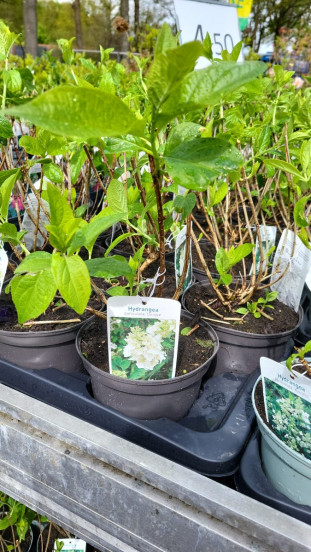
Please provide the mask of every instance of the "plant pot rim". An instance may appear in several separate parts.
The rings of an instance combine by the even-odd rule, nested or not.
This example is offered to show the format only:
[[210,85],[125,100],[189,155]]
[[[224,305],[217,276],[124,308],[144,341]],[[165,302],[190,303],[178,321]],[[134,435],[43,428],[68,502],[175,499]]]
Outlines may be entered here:
[[72,330],[76,330],[86,322],[88,322],[95,315],[91,315],[88,319],[80,322],[72,323],[70,327],[61,328],[52,330],[41,330],[33,332],[30,331],[20,332],[9,330],[2,330],[0,326],[0,335],[8,336],[15,335],[19,335],[22,339],[26,339],[29,335],[34,336],[46,336],[48,335],[53,336],[62,335],[71,332]]
[[[83,355],[80,348],[82,330],[93,322],[93,317],[90,319],[84,322],[82,327],[79,330],[76,337],[76,347],[81,360],[92,367],[93,370],[98,374],[104,374],[109,377],[112,381],[124,381],[124,384],[135,387],[137,385],[151,388],[154,386],[164,386],[170,383],[172,384],[176,382],[176,384],[182,381],[186,381],[197,376],[198,372],[202,370],[202,367],[208,360],[210,364],[218,352],[219,345],[219,339],[213,327],[203,320],[201,321],[206,328],[212,335],[212,339],[214,343],[214,349],[212,355],[201,365],[192,371],[173,378],[169,378],[158,380],[131,380],[114,375],[109,372],[106,372],[89,362]],[[188,315],[190,314],[186,311],[181,310],[181,315]]]
[[[303,318],[303,309],[300,304],[298,312],[298,321],[296,325],[292,328],[288,330],[281,332],[265,334],[247,332],[245,331],[236,329],[232,327],[229,328],[224,325],[215,323],[211,323],[212,327],[225,333],[230,334],[234,333],[238,336],[248,336],[252,339],[257,340],[264,338],[269,339],[274,339],[281,335],[284,336],[290,335],[298,329],[302,322]],[[194,313],[191,313],[187,308],[185,304],[185,294],[194,286],[201,286],[206,287],[210,286],[210,283],[195,282],[183,293],[182,298],[182,306],[185,311],[193,316],[194,316]]]
[[255,394],[257,386],[262,379],[261,374],[256,381],[253,388],[252,393],[252,403],[255,413],[257,420],[258,425],[261,424],[264,429],[267,433],[270,438],[275,442],[286,452],[290,455],[297,461],[304,465],[309,464],[311,468],[311,460],[306,458],[306,457],[292,449],[281,440],[267,425],[260,415],[257,409],[255,401]]

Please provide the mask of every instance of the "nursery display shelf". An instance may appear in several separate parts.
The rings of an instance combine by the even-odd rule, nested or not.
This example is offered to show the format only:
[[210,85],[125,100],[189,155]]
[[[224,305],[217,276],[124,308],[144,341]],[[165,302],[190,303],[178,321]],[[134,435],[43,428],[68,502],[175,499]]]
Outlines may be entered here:
[[83,420],[186,466],[205,475],[216,477],[227,477],[236,472],[245,446],[251,434],[255,420],[251,402],[251,392],[258,375],[257,371],[249,376],[228,373],[208,379],[204,384],[202,392],[186,417],[177,422],[165,418],[148,421],[130,418],[111,408],[103,406],[93,398],[90,392],[89,376],[82,374],[66,374],[54,369],[29,371],[4,362],[0,362],[0,382]]
[[236,486],[239,491],[246,495],[304,522],[311,525],[311,507],[298,504],[294,502],[275,489],[270,482],[264,472],[262,465],[260,453],[261,436],[257,427],[248,444],[241,460],[239,469],[235,477]]
[[[0,384],[0,489],[47,517],[104,552],[225,552],[309,552],[311,543],[311,527],[305,524],[220,484],[196,472],[143,448],[105,430],[60,410],[6,385]],[[2,371],[10,371],[10,365],[2,364]],[[35,388],[38,382],[33,380],[31,385]]]

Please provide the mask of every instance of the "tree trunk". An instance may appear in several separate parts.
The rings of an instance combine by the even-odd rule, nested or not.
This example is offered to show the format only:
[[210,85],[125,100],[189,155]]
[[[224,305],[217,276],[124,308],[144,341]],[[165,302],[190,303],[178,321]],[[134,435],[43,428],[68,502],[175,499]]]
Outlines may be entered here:
[[23,15],[24,25],[25,47],[25,53],[29,53],[36,58],[37,54],[37,0],[23,0]]
[[80,0],[74,0],[72,4],[73,10],[74,10],[75,30],[77,48],[80,50],[84,49],[83,48],[83,37],[81,19],[81,11]]
[[140,0],[134,0],[134,25],[135,39],[136,44],[137,42],[137,36],[139,31],[140,15]]
[[[129,21],[129,0],[120,0],[120,16],[126,20],[128,23]],[[127,30],[120,35],[120,49],[122,52],[126,52],[129,50],[128,35]]]

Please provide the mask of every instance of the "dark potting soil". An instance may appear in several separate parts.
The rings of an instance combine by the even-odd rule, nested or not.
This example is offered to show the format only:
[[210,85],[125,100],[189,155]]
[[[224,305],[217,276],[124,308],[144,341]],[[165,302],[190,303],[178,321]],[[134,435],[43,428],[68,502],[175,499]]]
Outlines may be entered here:
[[[263,316],[256,318],[250,313],[243,319],[242,323],[226,321],[229,324],[222,324],[220,319],[200,303],[202,301],[208,304],[215,296],[212,289],[202,286],[194,285],[185,293],[185,305],[188,311],[194,314],[212,319],[217,324],[224,327],[230,327],[245,332],[257,334],[273,334],[287,331],[292,329],[297,325],[299,318],[298,314],[283,303],[276,299],[272,304],[274,309],[267,309],[267,314],[273,318],[272,321]],[[239,318],[240,315],[233,311],[229,312],[218,300],[211,305],[213,309],[224,317],[233,318]],[[260,293],[254,295],[253,300],[259,299]]]
[[40,535],[38,540],[37,551],[40,552],[54,552],[54,544],[57,539],[60,543],[63,539],[72,538],[72,535],[67,531],[63,529],[54,523],[50,522],[48,526],[44,528],[44,529]]
[[[200,344],[198,340],[211,342],[204,327],[201,326],[189,336],[179,335],[178,356],[177,361],[176,376],[180,376],[194,370],[203,364],[206,360],[212,356],[214,348],[213,345],[209,347],[210,343]],[[90,363],[108,373],[109,374],[108,353],[107,325],[105,320],[101,319],[95,319],[83,332],[81,338],[81,349],[82,353]],[[190,320],[181,321],[180,330],[190,325]]]
[[32,542],[32,534],[30,530],[26,533],[24,540],[20,541],[15,526],[9,527],[0,533],[1,537],[2,550],[16,550],[16,552],[28,552]]
[[[170,262],[166,262],[166,271],[164,277],[164,282],[163,286],[162,297],[167,298],[172,298],[176,290],[176,286],[175,269],[174,263]],[[156,274],[159,267],[159,261],[156,261],[147,267],[144,271],[142,275],[142,280],[150,278],[154,278]],[[158,279],[157,283],[161,283],[163,279],[161,275]],[[149,295],[150,292],[147,290],[151,288],[146,288],[145,295]],[[157,292],[155,287],[154,296],[156,296]]]
[[[42,315],[35,320],[38,321],[55,321],[54,324],[34,324],[30,326],[23,326],[18,323],[17,314],[10,295],[2,295],[0,297],[0,305],[9,305],[11,308],[12,315],[9,321],[0,323],[0,330],[3,330],[17,332],[26,332],[47,331],[63,329],[71,327],[77,324],[78,320],[82,322],[88,319],[93,314],[86,309],[82,315],[77,314],[74,310],[65,305],[56,310],[52,310],[58,307],[58,302],[63,303],[61,297],[55,297],[54,301]],[[92,308],[98,310],[102,308],[101,300],[96,296],[92,296],[88,304]],[[57,323],[57,321],[64,320],[72,320],[73,318],[77,322],[69,323]]]

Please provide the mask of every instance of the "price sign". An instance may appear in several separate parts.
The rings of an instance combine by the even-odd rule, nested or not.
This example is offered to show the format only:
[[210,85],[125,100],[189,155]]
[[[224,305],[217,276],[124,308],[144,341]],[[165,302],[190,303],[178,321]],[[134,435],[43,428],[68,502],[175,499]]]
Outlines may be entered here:
[[[236,6],[231,4],[218,2],[208,2],[192,0],[174,0],[178,28],[181,32],[181,40],[182,44],[195,40],[203,41],[207,32],[209,33],[213,44],[212,48],[214,57],[221,57],[221,52],[224,50],[232,51],[233,46],[237,44],[241,39]],[[198,62],[196,68],[202,68],[206,66],[210,63],[207,59],[201,57]],[[241,53],[239,61],[243,61],[243,57]]]

